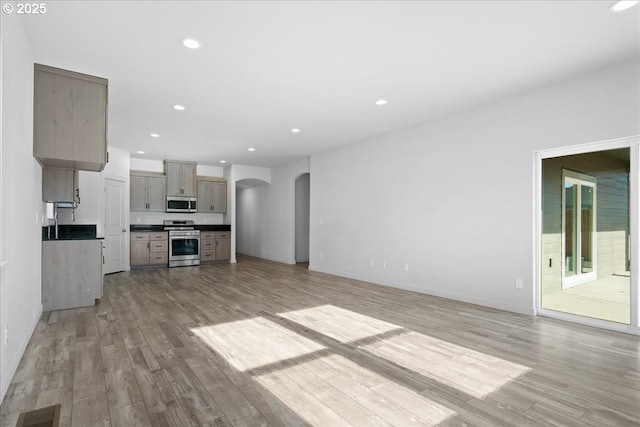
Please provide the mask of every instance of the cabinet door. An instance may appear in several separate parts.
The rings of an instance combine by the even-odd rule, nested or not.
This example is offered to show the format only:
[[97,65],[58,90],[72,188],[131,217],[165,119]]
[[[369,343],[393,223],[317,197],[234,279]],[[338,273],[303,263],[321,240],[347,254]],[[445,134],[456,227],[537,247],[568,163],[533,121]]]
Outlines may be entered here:
[[182,188],[181,184],[182,176],[182,164],[178,163],[170,162],[165,162],[165,173],[167,177],[166,186],[166,192],[167,196],[182,196]]
[[197,171],[197,164],[188,164],[184,163],[186,164],[182,164],[182,169],[181,173],[182,177],[182,188],[183,190],[182,195],[190,197],[196,197],[197,195],[196,183]]
[[130,258],[130,266],[148,265],[150,260],[149,255],[149,241],[136,241],[132,240],[130,249],[131,253]]
[[212,212],[219,213],[226,213],[227,209],[227,184],[224,182],[212,182],[212,203],[213,207]]
[[44,311],[64,309],[95,305],[95,299],[100,297],[102,282],[102,242],[98,240],[68,240],[64,241],[46,241],[42,243],[42,297]]
[[197,190],[198,208],[198,212],[202,213],[205,212],[213,212],[213,205],[214,207],[212,196],[212,182],[208,181],[197,181]]
[[75,201],[76,177],[77,172],[69,169],[43,168],[42,171],[42,200],[50,202],[60,201],[64,201],[68,202]]
[[130,211],[145,211],[147,208],[147,177],[141,176],[133,176],[133,174],[130,178]]
[[106,125],[107,103],[107,80],[36,64],[34,78],[34,156],[45,166],[61,167],[82,170],[101,171],[106,163]]
[[157,212],[164,212],[166,203],[165,189],[166,181],[164,177],[147,177],[147,200],[148,206],[147,210]]
[[230,259],[230,239],[216,239],[216,245],[215,252],[216,260],[226,260]]

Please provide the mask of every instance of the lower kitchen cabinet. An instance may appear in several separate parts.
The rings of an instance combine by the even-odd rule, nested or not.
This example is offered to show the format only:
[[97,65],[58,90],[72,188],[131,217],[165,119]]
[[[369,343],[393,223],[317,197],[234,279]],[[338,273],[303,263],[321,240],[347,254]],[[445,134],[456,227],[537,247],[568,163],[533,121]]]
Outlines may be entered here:
[[230,246],[231,248],[230,232],[216,232],[216,260],[230,260]]
[[168,265],[168,232],[130,232],[131,239],[130,252],[130,263],[131,267],[154,266]]
[[95,305],[95,300],[101,298],[103,293],[103,268],[102,239],[97,239],[93,240],[54,240],[42,242],[42,299],[44,311],[58,310]]
[[230,259],[230,232],[223,232],[203,231],[200,233],[201,263],[203,263]]

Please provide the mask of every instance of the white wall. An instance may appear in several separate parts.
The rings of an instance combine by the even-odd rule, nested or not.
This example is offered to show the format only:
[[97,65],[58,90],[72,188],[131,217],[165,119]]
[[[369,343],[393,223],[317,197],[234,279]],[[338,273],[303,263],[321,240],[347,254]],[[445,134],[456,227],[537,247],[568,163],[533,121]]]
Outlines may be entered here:
[[[0,292],[0,401],[5,394],[42,311],[41,296],[41,229],[44,213],[44,205],[41,201],[41,167],[32,156],[33,102],[33,58],[23,28],[20,16],[2,14],[0,18],[1,44],[0,58],[2,74],[2,82],[0,158],[0,258],[2,262]],[[4,342],[5,327],[8,331],[8,341]]]
[[309,245],[310,193],[310,174],[302,174],[295,182],[295,215],[294,219],[295,223],[295,262],[309,262]]
[[294,199],[295,191],[295,181],[301,174],[309,172],[309,158],[301,160],[271,169],[271,184],[237,190],[236,203],[237,212],[235,229],[238,253],[291,264],[295,263],[294,219],[295,213]]
[[[311,156],[311,269],[524,313],[533,313],[533,261],[534,151],[640,134],[640,68],[638,62],[626,62],[610,68],[545,87],[534,92],[398,132]],[[515,278],[524,278],[524,289],[514,289]],[[403,271],[404,264],[408,264],[408,272]]]

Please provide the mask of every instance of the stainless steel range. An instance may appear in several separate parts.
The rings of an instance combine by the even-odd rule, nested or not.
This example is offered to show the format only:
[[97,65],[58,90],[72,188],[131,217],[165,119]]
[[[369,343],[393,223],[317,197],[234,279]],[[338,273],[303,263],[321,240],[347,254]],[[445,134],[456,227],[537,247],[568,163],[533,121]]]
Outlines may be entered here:
[[164,230],[168,231],[169,237],[169,267],[186,266],[200,265],[200,230],[195,230],[194,221],[190,220],[164,220]]

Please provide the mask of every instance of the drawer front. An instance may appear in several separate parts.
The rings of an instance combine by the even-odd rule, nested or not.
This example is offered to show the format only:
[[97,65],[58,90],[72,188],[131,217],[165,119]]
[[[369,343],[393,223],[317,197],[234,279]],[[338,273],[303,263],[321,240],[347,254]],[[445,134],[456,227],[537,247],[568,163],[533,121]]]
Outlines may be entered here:
[[150,244],[150,252],[154,253],[155,252],[168,252],[168,242],[166,241],[151,241]]
[[217,232],[216,234],[216,238],[219,239],[229,239],[230,237],[230,232],[226,231],[224,232]]
[[168,253],[166,252],[161,252],[163,253],[157,252],[159,253],[151,253],[150,256],[150,264],[167,264],[168,262]]
[[149,233],[144,233],[132,232],[134,233],[130,233],[130,239],[133,241],[149,241]]
[[215,256],[215,250],[209,250],[211,249],[204,250],[204,248],[201,252],[201,261],[213,261],[216,259]]
[[163,240],[167,241],[168,239],[168,233],[166,232],[155,232],[153,233],[149,233],[149,239],[152,240]]
[[215,232],[209,231],[201,231],[200,235],[201,239],[211,239],[215,238]]
[[201,240],[200,244],[203,251],[206,250],[215,250],[215,240]]

